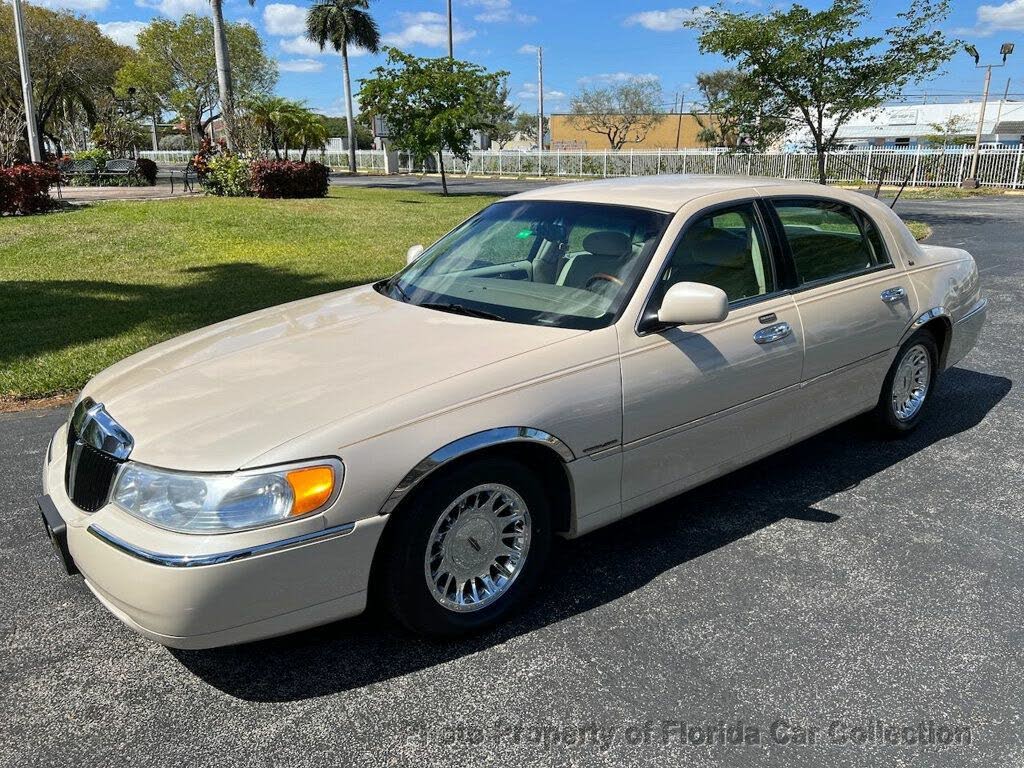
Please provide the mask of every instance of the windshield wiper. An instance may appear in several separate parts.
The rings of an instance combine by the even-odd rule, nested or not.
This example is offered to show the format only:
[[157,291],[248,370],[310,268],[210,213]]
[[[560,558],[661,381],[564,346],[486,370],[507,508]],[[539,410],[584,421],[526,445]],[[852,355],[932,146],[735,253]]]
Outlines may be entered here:
[[440,311],[466,316],[501,321],[507,320],[503,316],[493,313],[468,307],[455,303],[422,303],[417,306]]
[[389,289],[395,289],[399,294],[403,302],[407,303],[411,303],[411,298],[405,290],[400,286],[399,279],[397,275],[386,283],[385,282],[385,287]]

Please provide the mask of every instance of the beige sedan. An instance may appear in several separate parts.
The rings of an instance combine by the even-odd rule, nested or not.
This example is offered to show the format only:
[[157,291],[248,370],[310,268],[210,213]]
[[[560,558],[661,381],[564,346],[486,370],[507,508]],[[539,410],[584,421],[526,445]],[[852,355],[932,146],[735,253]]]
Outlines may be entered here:
[[69,572],[80,572],[97,598],[130,627],[168,646],[199,648],[250,641],[352,616],[380,600],[410,629],[439,635],[473,630],[503,619],[543,577],[553,536],[580,536],[860,414],[872,412],[880,428],[897,438],[919,425],[941,373],[968,354],[987,312],[973,258],[961,249],[919,245],[889,208],[867,197],[814,185],[756,179],[657,177],[552,187],[515,196],[485,208],[428,249],[413,247],[405,270],[383,282],[263,310],[161,343],[102,372],[89,383],[48,449],[40,505],[48,533]]

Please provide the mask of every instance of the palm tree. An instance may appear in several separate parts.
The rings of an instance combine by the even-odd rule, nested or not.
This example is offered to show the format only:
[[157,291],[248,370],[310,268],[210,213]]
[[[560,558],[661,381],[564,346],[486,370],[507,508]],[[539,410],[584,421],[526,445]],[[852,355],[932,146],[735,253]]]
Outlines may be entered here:
[[[232,75],[223,15],[223,0],[210,0],[214,33],[215,55],[222,115],[225,127],[224,136],[228,150],[234,150],[234,100]],[[250,6],[255,5],[255,0],[248,0]]]
[[308,39],[317,44],[323,51],[328,44],[342,56],[344,77],[344,94],[346,102],[346,116],[348,135],[350,172],[356,172],[356,142],[348,54],[349,45],[357,46],[374,53],[378,51],[380,43],[380,33],[376,23],[368,12],[369,0],[317,0],[308,12],[306,22]]

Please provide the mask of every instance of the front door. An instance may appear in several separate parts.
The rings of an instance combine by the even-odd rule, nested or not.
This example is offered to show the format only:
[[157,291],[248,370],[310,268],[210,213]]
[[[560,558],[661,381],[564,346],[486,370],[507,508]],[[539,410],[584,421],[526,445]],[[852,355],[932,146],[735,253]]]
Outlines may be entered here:
[[655,316],[666,289],[680,280],[714,285],[725,291],[730,301],[730,314],[722,323],[644,330],[623,329],[620,338],[624,414],[623,427],[623,500],[625,513],[646,506],[782,447],[790,438],[803,358],[803,333],[793,297],[780,291],[775,263],[758,209],[752,202],[713,209],[691,222],[677,242],[653,292],[645,316]]

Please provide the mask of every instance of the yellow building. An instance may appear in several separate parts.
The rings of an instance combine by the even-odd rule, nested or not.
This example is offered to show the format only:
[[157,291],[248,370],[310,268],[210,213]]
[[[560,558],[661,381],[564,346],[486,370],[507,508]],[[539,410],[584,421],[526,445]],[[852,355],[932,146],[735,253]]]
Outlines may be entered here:
[[[693,114],[663,114],[657,123],[640,143],[628,143],[623,146],[623,150],[636,149],[703,149],[707,146],[697,138],[702,127]],[[609,140],[604,135],[586,130],[578,126],[571,115],[563,114],[552,114],[550,120],[551,149],[575,149],[602,150],[610,148]],[[708,119],[702,116],[707,124]]]

